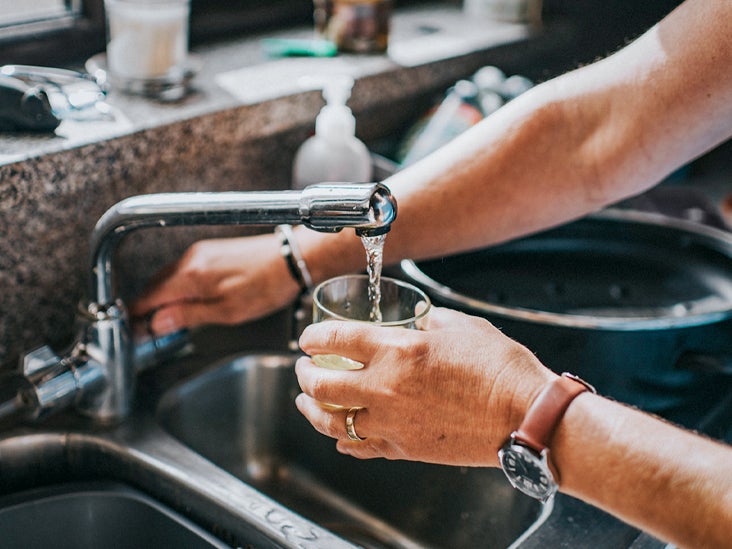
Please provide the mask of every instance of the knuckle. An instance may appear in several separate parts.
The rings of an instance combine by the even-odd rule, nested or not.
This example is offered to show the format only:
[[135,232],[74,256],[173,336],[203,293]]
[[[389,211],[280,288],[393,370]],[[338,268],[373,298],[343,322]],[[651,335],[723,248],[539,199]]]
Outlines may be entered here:
[[207,269],[211,259],[208,255],[206,246],[201,240],[192,244],[184,253],[180,260],[181,270],[189,279],[194,280],[200,279]]
[[382,437],[370,437],[354,445],[355,449],[354,456],[363,459],[378,457],[381,457],[390,460],[394,458],[390,450],[390,446]]
[[411,376],[411,370],[421,370],[425,364],[429,363],[432,352],[432,345],[428,339],[423,337],[402,337],[393,344],[392,348],[395,355],[395,359],[399,364],[401,368],[406,368],[410,370],[410,378]]
[[230,325],[239,323],[247,320],[246,309],[240,304],[229,299],[223,299],[217,302],[216,306],[218,315],[219,322]]
[[308,388],[309,390],[308,394],[313,398],[321,402],[326,402],[325,398],[327,391],[327,385],[322,378],[318,376],[310,379]]
[[322,324],[328,328],[325,334],[325,342],[328,347],[333,347],[338,346],[340,342],[347,344],[348,340],[348,333],[347,326],[340,322],[330,322]]
[[357,334],[359,327],[354,323],[339,321],[328,321],[315,324],[318,344],[318,347],[336,352],[345,349],[358,349],[360,346],[360,341]]
[[327,423],[327,432],[326,434],[332,438],[339,439],[346,437],[345,420],[341,423],[340,418],[341,418],[340,414],[333,414],[329,414],[329,419]]
[[432,359],[433,351],[432,346],[428,339],[417,333],[415,337],[403,337],[391,345],[392,358],[389,360],[399,367],[391,369],[391,374],[381,389],[388,399],[410,399],[424,390],[424,384],[429,378],[428,372],[435,367],[436,362]]

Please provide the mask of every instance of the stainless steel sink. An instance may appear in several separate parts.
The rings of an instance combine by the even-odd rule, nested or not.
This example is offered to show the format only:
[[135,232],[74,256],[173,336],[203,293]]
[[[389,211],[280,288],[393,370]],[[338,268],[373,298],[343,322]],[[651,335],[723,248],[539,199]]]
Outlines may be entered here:
[[213,464],[166,433],[152,417],[144,405],[122,424],[103,427],[74,415],[64,415],[47,422],[42,428],[20,426],[0,434],[0,545],[3,549],[70,548],[79,549],[108,547],[141,549],[170,547],[199,549],[244,547],[262,549],[290,549],[353,548],[351,544],[296,514]]
[[210,461],[302,516],[361,547],[371,548],[398,547],[443,547],[452,549],[506,547],[537,526],[551,510],[513,490],[499,470],[437,466],[413,462],[378,460],[359,460],[337,453],[333,440],[318,434],[297,411],[292,400],[299,391],[294,373],[294,357],[286,355],[253,354],[240,356],[218,364],[167,392],[160,401],[157,414],[163,428]]
[[3,549],[32,549],[36,548],[75,549],[93,549],[103,547],[114,547],[118,549],[138,549],[166,547],[184,547],[188,549],[222,549],[230,547],[203,530],[195,524],[146,495],[125,485],[105,482],[90,483],[69,483],[30,490],[0,498],[0,537]]

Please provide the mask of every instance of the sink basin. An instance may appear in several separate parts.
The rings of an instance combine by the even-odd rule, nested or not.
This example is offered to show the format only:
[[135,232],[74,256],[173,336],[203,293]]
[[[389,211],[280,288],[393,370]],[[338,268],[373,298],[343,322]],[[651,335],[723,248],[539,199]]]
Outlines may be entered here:
[[31,490],[0,498],[0,537],[4,549],[28,549],[53,547],[57,549],[93,549],[99,547],[114,547],[118,549],[137,549],[165,547],[184,547],[188,549],[221,549],[229,547],[181,516],[142,493],[120,484],[106,483],[73,483]]
[[352,547],[347,542],[289,510],[215,465],[166,433],[146,410],[119,425],[100,427],[74,415],[59,416],[41,429],[20,426],[0,435],[0,548],[5,549],[67,548],[90,549],[111,547],[125,549],[256,547],[260,549],[311,549]]
[[333,440],[316,432],[295,408],[293,400],[299,390],[294,372],[294,357],[286,355],[253,354],[240,356],[215,365],[203,373],[169,390],[160,401],[157,414],[163,428],[183,443],[228,472],[290,509],[358,546],[368,548],[416,547],[475,548],[507,547],[542,522],[551,509],[513,490],[499,470],[451,467],[403,461],[361,460],[338,454]]

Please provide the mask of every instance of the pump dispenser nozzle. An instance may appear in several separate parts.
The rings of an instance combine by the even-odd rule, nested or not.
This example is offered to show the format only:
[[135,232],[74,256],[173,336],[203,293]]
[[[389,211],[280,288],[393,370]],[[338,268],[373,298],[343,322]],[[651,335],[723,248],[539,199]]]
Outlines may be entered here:
[[345,76],[331,79],[325,82],[322,93],[326,104],[316,118],[316,133],[327,138],[338,138],[355,135],[356,120],[351,110],[346,104],[350,96],[354,82],[352,78]]
[[343,105],[344,107],[350,96],[355,81],[349,76],[341,75],[324,81],[323,86],[323,96],[326,102],[327,103],[333,105]]
[[320,88],[326,104],[317,116],[315,122],[315,135],[304,142],[295,156],[293,168],[293,187],[300,188],[310,184],[325,182],[372,182],[372,166],[370,154],[365,145],[355,136],[356,120],[351,110],[346,104],[351,95],[354,82],[352,77],[345,75],[340,75],[327,78],[310,78],[300,84],[304,86]]

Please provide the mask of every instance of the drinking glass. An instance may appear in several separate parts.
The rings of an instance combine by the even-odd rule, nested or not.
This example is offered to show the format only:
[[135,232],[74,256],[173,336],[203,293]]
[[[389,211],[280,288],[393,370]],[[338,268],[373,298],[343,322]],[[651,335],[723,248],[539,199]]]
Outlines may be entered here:
[[[430,308],[430,300],[422,290],[406,282],[387,277],[381,277],[379,288],[381,293],[379,303],[381,319],[376,318],[373,308],[373,302],[369,292],[369,277],[365,275],[344,275],[327,280],[315,288],[313,295],[313,323],[329,320],[340,320],[366,322],[385,327],[399,327],[418,330],[420,321],[426,317]],[[363,364],[350,358],[334,355],[316,355],[311,358],[319,366],[332,369],[351,370],[363,368]],[[416,314],[415,307],[422,301],[426,306]]]
[[340,52],[373,53],[385,52],[388,46],[393,0],[314,0],[314,18],[316,33],[319,37],[334,42]]

